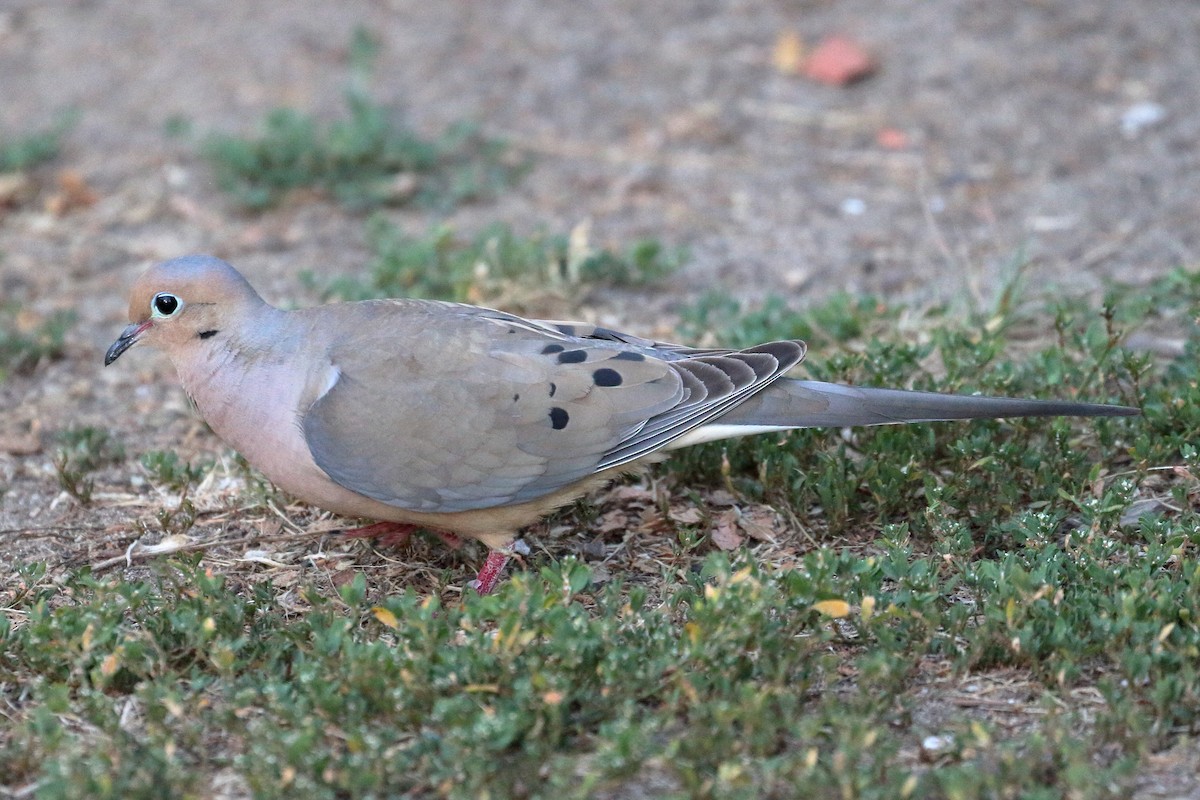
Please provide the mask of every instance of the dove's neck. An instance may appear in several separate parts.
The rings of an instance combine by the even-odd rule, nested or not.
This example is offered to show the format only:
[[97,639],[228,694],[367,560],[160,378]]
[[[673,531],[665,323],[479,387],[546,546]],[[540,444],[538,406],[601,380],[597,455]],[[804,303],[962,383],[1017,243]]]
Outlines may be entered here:
[[310,385],[321,378],[314,373],[331,369],[323,356],[321,343],[313,340],[313,332],[292,313],[264,305],[255,310],[253,324],[230,325],[230,335],[219,335],[173,355],[181,383],[203,418],[222,439],[258,466],[266,459],[301,449],[306,456],[298,422],[302,406],[306,408],[315,399]]

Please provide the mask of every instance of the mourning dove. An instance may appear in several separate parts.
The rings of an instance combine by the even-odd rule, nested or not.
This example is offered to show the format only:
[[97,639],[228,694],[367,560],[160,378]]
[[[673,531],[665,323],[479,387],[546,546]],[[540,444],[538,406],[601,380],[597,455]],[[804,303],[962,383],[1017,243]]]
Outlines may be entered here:
[[511,553],[523,552],[519,530],[615,476],[671,450],[706,441],[795,428],[864,425],[1018,416],[1124,416],[1139,412],[1122,406],[951,395],[849,386],[783,377],[806,356],[802,341],[776,341],[741,350],[699,349],[644,339],[594,325],[540,321],[470,305],[410,299],[362,301],[285,312],[264,302],[243,276],[227,263],[209,256],[188,256],[156,265],[135,281],[129,305],[130,324],[106,352],[106,366],[139,342],[158,347],[172,360],[184,388],[212,429],[276,485],[304,501],[344,516],[382,521],[364,530],[402,535],[416,526],[480,540],[491,549],[474,585],[481,594],[493,590]]

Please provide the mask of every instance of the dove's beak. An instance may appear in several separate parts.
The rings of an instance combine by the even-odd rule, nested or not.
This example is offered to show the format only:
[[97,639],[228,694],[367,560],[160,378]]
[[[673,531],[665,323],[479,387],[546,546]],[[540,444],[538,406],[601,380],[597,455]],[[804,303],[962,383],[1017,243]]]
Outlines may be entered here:
[[152,322],[148,320],[143,322],[130,324],[124,330],[114,343],[110,346],[105,355],[104,364],[108,366],[119,358],[124,352],[137,343],[141,335],[152,326]]

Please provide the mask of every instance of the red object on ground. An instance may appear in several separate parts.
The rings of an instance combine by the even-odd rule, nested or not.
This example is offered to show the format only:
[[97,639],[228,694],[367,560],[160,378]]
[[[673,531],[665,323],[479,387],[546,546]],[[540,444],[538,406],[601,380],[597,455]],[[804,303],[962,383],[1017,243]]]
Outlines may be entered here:
[[835,35],[827,37],[820,42],[806,60],[803,71],[805,76],[817,82],[832,86],[845,86],[865,78],[876,71],[878,64],[862,45],[847,36]]
[[882,149],[895,151],[907,148],[909,143],[907,135],[900,129],[891,127],[887,127],[879,130],[876,135],[876,142]]

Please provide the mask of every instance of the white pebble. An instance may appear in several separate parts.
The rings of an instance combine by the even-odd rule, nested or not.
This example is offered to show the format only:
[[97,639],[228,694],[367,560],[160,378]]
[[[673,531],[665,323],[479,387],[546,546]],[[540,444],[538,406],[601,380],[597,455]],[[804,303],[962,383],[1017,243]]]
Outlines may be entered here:
[[856,198],[846,198],[840,205],[840,209],[843,214],[851,216],[859,216],[865,213],[866,209],[866,204],[862,199]]
[[1141,132],[1162,122],[1167,116],[1167,109],[1159,103],[1146,101],[1136,103],[1131,106],[1121,115],[1120,122],[1122,134],[1127,138],[1131,139],[1137,137]]

